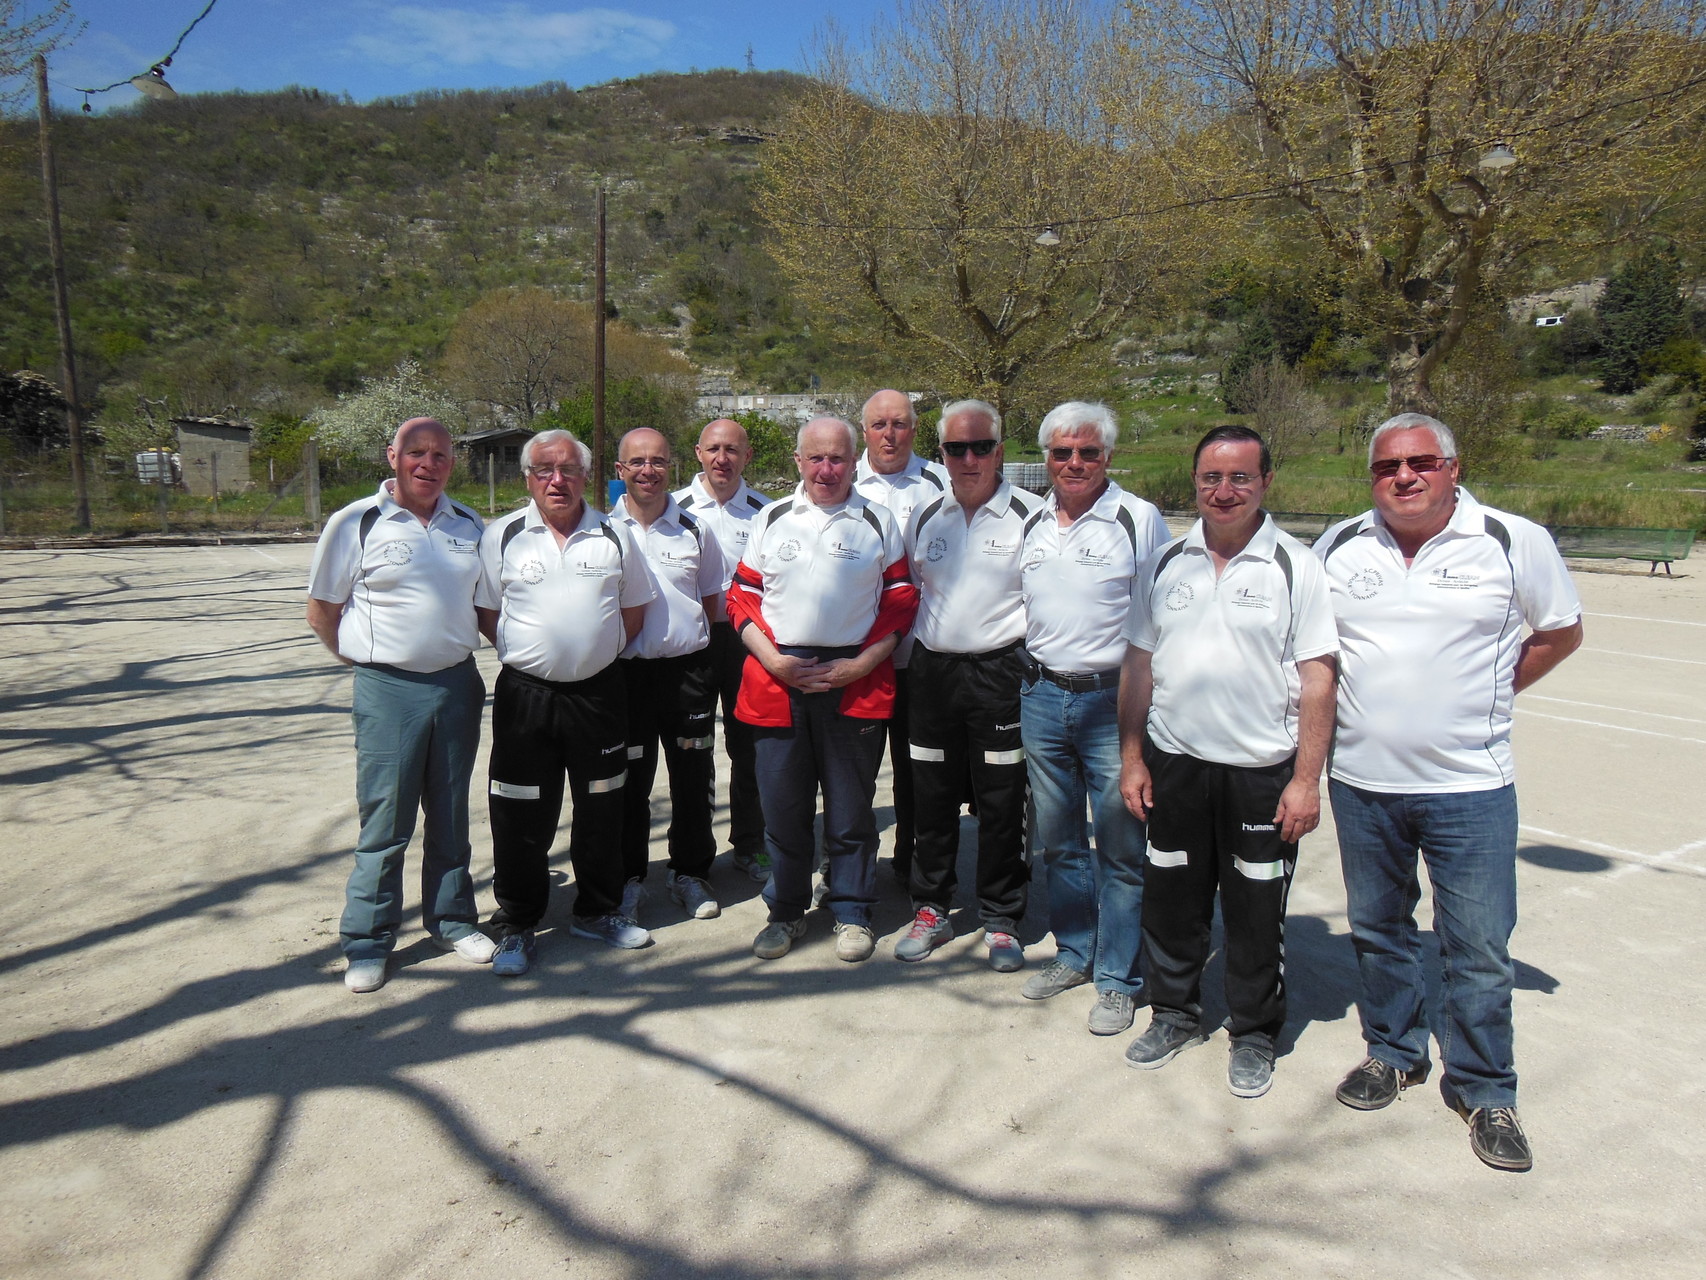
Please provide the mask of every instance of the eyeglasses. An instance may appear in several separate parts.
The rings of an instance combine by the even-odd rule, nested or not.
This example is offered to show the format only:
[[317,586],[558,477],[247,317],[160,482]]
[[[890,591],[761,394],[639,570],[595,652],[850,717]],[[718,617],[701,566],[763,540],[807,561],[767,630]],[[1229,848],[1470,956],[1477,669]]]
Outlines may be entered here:
[[536,481],[547,482],[557,477],[572,481],[584,478],[586,472],[579,466],[551,466],[541,465],[527,467],[527,474]]
[[1225,484],[1237,491],[1246,491],[1254,487],[1260,478],[1250,473],[1238,472],[1229,473],[1209,472],[1197,475],[1195,479],[1199,489],[1205,492],[1210,492]]
[[997,446],[998,441],[988,438],[970,441],[962,441],[942,442],[940,447],[946,456],[957,459],[965,457],[968,451],[979,458],[989,456]]
[[1069,463],[1075,454],[1085,463],[1095,463],[1101,459],[1104,451],[1100,446],[1090,446],[1077,448],[1055,447],[1048,450],[1050,458],[1057,463]]
[[654,468],[660,470],[666,470],[669,465],[669,459],[660,457],[649,457],[645,458],[637,458],[625,461],[619,460],[617,465],[626,470],[636,472],[648,468]]
[[1370,472],[1375,479],[1395,478],[1406,464],[1413,473],[1422,474],[1434,472],[1442,469],[1451,459],[1429,454],[1401,458],[1381,459],[1370,464]]

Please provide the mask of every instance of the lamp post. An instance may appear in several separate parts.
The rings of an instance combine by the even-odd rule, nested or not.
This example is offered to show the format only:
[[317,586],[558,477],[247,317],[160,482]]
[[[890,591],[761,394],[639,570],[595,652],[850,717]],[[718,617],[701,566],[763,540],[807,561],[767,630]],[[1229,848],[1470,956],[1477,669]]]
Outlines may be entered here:
[[91,522],[84,456],[81,410],[76,381],[65,264],[60,222],[56,172],[51,144],[50,111],[45,57],[39,53],[34,56],[40,131],[40,149],[49,237],[49,247],[56,319],[61,359],[61,390],[66,403],[66,420],[70,444],[72,481],[75,497],[75,528],[89,530]]

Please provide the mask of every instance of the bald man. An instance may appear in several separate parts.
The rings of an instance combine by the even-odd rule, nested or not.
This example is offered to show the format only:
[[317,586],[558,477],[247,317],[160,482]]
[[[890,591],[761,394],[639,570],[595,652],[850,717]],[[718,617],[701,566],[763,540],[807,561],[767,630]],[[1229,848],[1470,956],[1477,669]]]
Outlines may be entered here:
[[426,813],[421,878],[422,921],[436,943],[476,965],[490,962],[496,947],[478,928],[470,865],[468,789],[478,747],[485,689],[472,655],[479,642],[474,602],[482,521],[474,512],[449,500],[444,491],[454,466],[449,431],[433,418],[414,418],[402,423],[385,455],[395,474],[373,494],[334,513],[316,545],[308,586],[307,624],[339,661],[354,668],[352,705],[357,757],[357,795],[361,824],[340,927],[347,989],[365,993],[382,987],[401,916],[403,865],[419,809]]
[[[712,613],[710,653],[718,684],[725,750],[730,762],[729,807],[729,841],[732,863],[760,883],[768,879],[770,865],[755,770],[755,751],[752,727],[741,722],[734,713],[747,652],[729,620],[723,598],[719,596]],[[754,519],[772,500],[744,483],[743,474],[754,454],[746,432],[739,422],[724,418],[705,424],[695,451],[702,468],[689,485],[671,495],[680,508],[710,529],[722,549],[731,573],[745,552]]]

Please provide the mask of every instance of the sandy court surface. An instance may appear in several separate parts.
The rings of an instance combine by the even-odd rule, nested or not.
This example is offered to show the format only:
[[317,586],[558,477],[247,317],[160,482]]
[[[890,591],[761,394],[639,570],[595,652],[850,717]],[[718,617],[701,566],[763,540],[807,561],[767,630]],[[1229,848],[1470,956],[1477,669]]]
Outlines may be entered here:
[[[1362,1054],[1331,821],[1305,843],[1288,929],[1292,1014],[1273,1092],[1248,1102],[1226,1092],[1224,1034],[1156,1073],[1128,1069],[1121,1038],[1086,1034],[1087,990],[1034,1004],[985,966],[974,911],[956,912],[961,938],[919,966],[891,957],[909,908],[883,865],[879,955],[859,967],[836,962],[822,917],[793,955],[765,964],[747,949],[764,916],[754,885],[718,864],[723,918],[688,922],[661,894],[662,848],[654,846],[651,949],[623,954],[566,935],[569,891],[556,896],[534,974],[505,982],[432,949],[411,919],[382,992],[357,998],[342,988],[335,930],[355,823],[348,673],[331,663],[300,622],[308,546],[0,554],[0,808],[8,886],[0,913],[0,1273],[8,1277],[383,1276],[781,1277],[1696,1276],[1706,1252],[1703,919],[1706,914],[1706,565],[1672,579],[1583,571],[1587,648],[1519,703],[1517,740],[1523,819],[1517,1025],[1523,1108],[1538,1164],[1526,1177],[1484,1170],[1431,1084],[1382,1113],[1355,1114],[1332,1100],[1332,1085]],[[1039,887],[1025,934],[1033,967],[1053,953]],[[490,844],[481,805],[473,843],[482,910],[489,909]]]

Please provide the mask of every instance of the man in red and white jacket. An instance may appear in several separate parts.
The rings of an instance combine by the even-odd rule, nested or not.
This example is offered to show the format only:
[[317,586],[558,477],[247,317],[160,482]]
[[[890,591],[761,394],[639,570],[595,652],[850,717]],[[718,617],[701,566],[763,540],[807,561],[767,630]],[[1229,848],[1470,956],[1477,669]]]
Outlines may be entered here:
[[794,494],[759,513],[726,599],[729,616],[749,651],[735,714],[755,729],[757,774],[772,873],[764,891],[771,921],[754,941],[755,956],[780,958],[804,932],[814,863],[813,823],[819,786],[824,798],[823,846],[829,861],[828,907],[836,918],[837,956],[846,961],[866,960],[875,948],[870,923],[875,898],[876,824],[871,804],[896,688],[891,654],[913,620],[918,600],[905,557],[902,535],[888,511],[852,492],[857,440],[853,426],[839,419],[819,417],[800,430],[795,457],[802,481]]

